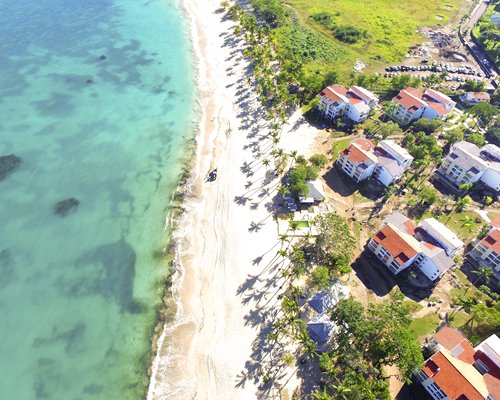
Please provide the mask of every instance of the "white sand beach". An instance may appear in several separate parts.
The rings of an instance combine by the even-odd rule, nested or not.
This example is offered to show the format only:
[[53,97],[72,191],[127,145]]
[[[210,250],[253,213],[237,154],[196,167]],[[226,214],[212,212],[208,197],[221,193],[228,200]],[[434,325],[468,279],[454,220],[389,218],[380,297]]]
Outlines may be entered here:
[[[198,85],[201,116],[197,153],[193,174],[193,190],[186,202],[186,213],[176,235],[182,260],[182,268],[174,278],[180,301],[177,326],[167,328],[159,343],[159,354],[154,363],[148,399],[254,399],[263,397],[258,388],[261,379],[258,362],[263,344],[262,323],[276,304],[282,281],[274,278],[282,260],[276,255],[280,247],[276,223],[273,218],[272,204],[279,181],[272,168],[261,163],[264,158],[271,160],[272,141],[267,137],[266,122],[247,82],[248,63],[242,56],[242,43],[231,34],[234,22],[224,17],[219,0],[185,0],[184,4],[190,21],[194,49],[198,64]],[[288,151],[294,149],[305,155],[311,154],[317,131],[301,122],[300,112],[291,118],[290,135],[284,134],[284,143],[279,145]],[[205,182],[206,173],[215,168],[219,171],[216,182]]]

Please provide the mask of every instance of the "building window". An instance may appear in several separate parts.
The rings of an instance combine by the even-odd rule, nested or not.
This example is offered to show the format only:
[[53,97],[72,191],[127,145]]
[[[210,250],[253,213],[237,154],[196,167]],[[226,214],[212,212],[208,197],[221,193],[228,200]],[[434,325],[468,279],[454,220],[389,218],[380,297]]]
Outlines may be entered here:
[[440,389],[438,385],[435,382],[430,385],[426,387],[427,391],[431,394],[433,398],[439,400],[444,399],[447,397],[444,392]]
[[451,175],[455,175],[455,177],[458,177],[463,171],[463,169],[455,165],[451,170],[450,173]]
[[386,261],[390,256],[390,254],[385,248],[381,247],[377,255],[379,259]]

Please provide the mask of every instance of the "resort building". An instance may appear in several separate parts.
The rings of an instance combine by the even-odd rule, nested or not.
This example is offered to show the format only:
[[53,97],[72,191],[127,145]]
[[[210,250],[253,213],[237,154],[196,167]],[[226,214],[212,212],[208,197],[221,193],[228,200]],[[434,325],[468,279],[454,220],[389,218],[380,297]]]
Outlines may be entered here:
[[411,220],[396,211],[385,219],[381,228],[368,242],[367,247],[393,274],[397,274],[411,266],[413,266],[422,272],[429,280],[434,281],[442,277],[446,271],[454,265],[453,255],[463,248],[464,244],[458,239],[454,233],[433,218],[424,219],[416,228]]
[[321,180],[313,180],[315,181],[310,180],[305,182],[308,187],[308,192],[307,196],[299,198],[301,205],[310,205],[317,204],[325,199],[325,195],[323,187],[323,184]]
[[378,160],[374,153],[375,144],[367,139],[359,138],[353,140],[347,148],[340,153],[336,164],[348,175],[357,182],[367,179],[372,176],[374,170]]
[[353,140],[349,146],[344,151],[340,153],[336,164],[348,175],[357,182],[374,177],[386,187],[399,180],[414,159],[407,151],[392,140],[383,140],[376,146],[368,139],[359,138]]
[[430,118],[428,119],[438,118],[442,120],[452,111],[456,104],[451,98],[440,92],[428,88],[424,94],[420,89],[412,88],[405,88],[398,93],[392,100],[394,108],[391,112],[391,116],[403,125],[406,125],[420,118]]
[[500,399],[500,339],[494,334],[474,348],[470,342],[459,332],[448,326],[443,326],[430,341],[427,348],[434,353],[426,360],[423,368],[414,374],[416,381],[420,383],[432,398],[436,400],[446,399],[455,400],[491,400]]
[[459,188],[462,184],[475,183],[480,181],[490,188],[497,192],[500,191],[500,148],[492,144],[488,144],[480,149],[474,144],[465,141],[461,141],[454,144],[451,148],[449,153],[440,166],[437,171],[439,178],[455,188]]
[[460,99],[466,103],[473,105],[482,102],[489,102],[490,100],[490,95],[486,92],[467,92],[460,96]]
[[487,267],[492,269],[494,273],[492,277],[497,283],[500,282],[500,216],[491,221],[489,225],[490,229],[487,235],[477,243],[474,247],[468,254],[469,259],[474,265]]
[[353,86],[348,89],[341,85],[335,84],[323,89],[318,96],[320,100],[319,108],[325,118],[331,120],[341,116],[345,116],[355,123],[359,123],[367,119],[371,108],[378,104],[378,98],[371,92],[359,86]]

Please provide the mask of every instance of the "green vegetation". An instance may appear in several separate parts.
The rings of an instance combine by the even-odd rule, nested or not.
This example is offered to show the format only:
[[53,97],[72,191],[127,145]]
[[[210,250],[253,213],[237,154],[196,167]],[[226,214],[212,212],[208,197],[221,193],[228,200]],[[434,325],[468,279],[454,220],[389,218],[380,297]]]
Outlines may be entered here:
[[[286,0],[290,12],[298,22],[300,28],[317,34],[317,38],[323,38],[335,46],[337,54],[335,62],[339,67],[340,72],[347,76],[356,60],[360,60],[371,67],[378,68],[387,63],[394,63],[402,61],[410,46],[426,41],[415,32],[422,26],[434,26],[448,22],[450,18],[454,17],[461,1],[454,0],[450,1],[438,0],[431,2],[423,0],[418,0],[411,2],[404,2],[397,0],[371,0],[363,2],[356,0],[348,0],[328,2],[320,0]],[[322,70],[329,67],[316,62],[316,69]],[[442,16],[444,20],[438,21],[436,15]],[[302,47],[306,52],[308,47]]]
[[422,132],[414,133],[407,133],[403,139],[403,144],[414,158],[414,166],[419,167],[424,167],[428,165],[432,162],[439,162],[442,155],[442,148],[438,145],[435,137],[430,135],[429,136]]
[[475,105],[469,109],[469,112],[475,115],[481,122],[485,127],[492,121],[493,117],[498,116],[500,113],[498,109],[494,106],[486,102],[482,102]]
[[403,300],[404,296],[396,294],[378,304],[370,304],[366,311],[362,304],[351,298],[340,300],[332,315],[332,320],[340,327],[335,339],[336,346],[334,350],[329,353],[323,353],[320,357],[320,364],[323,374],[325,385],[323,392],[315,393],[315,399],[390,399],[387,380],[382,371],[382,365],[396,365],[401,373],[400,378],[409,381],[414,370],[424,364],[419,344],[410,328],[411,320],[408,314],[409,310]]
[[438,119],[433,119],[421,118],[413,123],[411,129],[412,127],[412,131],[417,132],[423,132],[428,135],[435,132],[439,129],[443,127],[443,122]]
[[445,225],[451,230],[456,233],[459,238],[464,242],[468,242],[477,236],[485,224],[475,212],[461,211],[463,212],[452,212],[448,214],[436,215],[429,212],[424,213],[421,218],[422,219],[433,217]]
[[415,334],[416,337],[420,337],[429,335],[433,333],[439,325],[440,321],[437,314],[430,314],[420,318],[412,320],[410,327],[411,331]]
[[500,64],[500,59],[499,55],[500,51],[500,30],[493,24],[489,24],[490,16],[494,13],[498,13],[500,6],[500,0],[493,0],[485,13],[473,31],[474,35],[485,49],[489,57],[499,68]]
[[350,272],[350,264],[352,251],[355,245],[355,240],[345,218],[333,213],[321,215],[316,218],[315,222],[318,230],[318,234],[316,238],[315,247],[318,263],[327,266],[332,272],[337,271],[341,273],[345,273]]
[[296,197],[307,196],[309,189],[306,183],[307,180],[313,180],[317,178],[319,173],[318,168],[314,166],[301,164],[294,169],[290,172],[290,192],[292,196]]

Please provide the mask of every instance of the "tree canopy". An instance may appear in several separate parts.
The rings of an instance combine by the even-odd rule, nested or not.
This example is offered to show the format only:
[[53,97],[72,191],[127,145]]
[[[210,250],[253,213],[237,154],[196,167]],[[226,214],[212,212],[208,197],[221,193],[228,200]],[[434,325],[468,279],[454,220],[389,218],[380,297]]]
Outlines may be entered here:
[[492,121],[493,117],[499,115],[499,110],[494,106],[489,103],[485,102],[481,102],[471,107],[469,111],[478,117],[478,118],[484,125],[488,125]]
[[355,245],[355,240],[347,223],[346,219],[334,213],[317,216],[315,221],[318,231],[315,244],[318,261],[332,268],[343,268],[349,265],[350,260],[350,256]]
[[403,143],[415,160],[415,165],[428,165],[431,160],[437,161],[442,155],[442,148],[438,145],[435,137],[431,135],[427,135],[423,132],[419,132],[415,134],[410,133],[406,134],[403,140]]
[[400,369],[402,379],[410,381],[413,371],[423,365],[423,358],[419,344],[414,335],[409,328],[411,321],[408,307],[404,304],[402,295],[398,293],[379,304],[370,304],[367,310],[357,301],[351,298],[340,300],[331,315],[339,329],[335,339],[336,347],[332,352],[321,354],[320,359],[320,365],[326,382],[324,394],[336,399],[390,399],[387,379],[383,376],[382,365],[395,365]]

